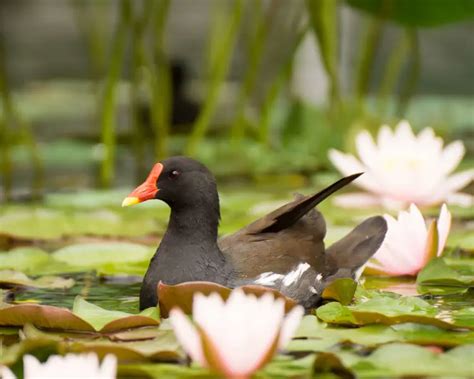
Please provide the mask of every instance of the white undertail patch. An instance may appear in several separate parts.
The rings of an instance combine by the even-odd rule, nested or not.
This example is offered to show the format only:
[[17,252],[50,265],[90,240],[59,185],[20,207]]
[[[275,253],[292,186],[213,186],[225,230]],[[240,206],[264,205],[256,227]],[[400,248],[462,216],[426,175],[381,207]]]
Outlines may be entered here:
[[303,274],[310,266],[308,263],[300,263],[296,268],[296,269],[290,272],[284,276],[283,281],[283,285],[287,286],[287,287],[291,285],[295,282],[299,280],[299,279]]
[[261,274],[260,274],[255,281],[256,284],[267,285],[275,285],[277,280],[281,280],[284,276],[284,275],[272,272],[266,272]]

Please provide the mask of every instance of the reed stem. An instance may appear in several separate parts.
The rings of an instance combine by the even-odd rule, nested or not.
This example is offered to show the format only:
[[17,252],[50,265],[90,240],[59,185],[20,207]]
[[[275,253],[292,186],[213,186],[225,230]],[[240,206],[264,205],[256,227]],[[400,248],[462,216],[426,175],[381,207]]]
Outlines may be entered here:
[[101,136],[104,152],[102,159],[100,174],[100,183],[102,187],[110,187],[114,178],[115,172],[116,136],[115,130],[116,116],[115,118],[116,88],[120,78],[127,39],[128,30],[131,14],[131,7],[130,0],[121,0],[120,5],[120,17],[113,37],[111,55],[106,75],[102,101],[102,107],[100,116]]
[[243,0],[235,0],[230,13],[227,29],[216,51],[216,55],[212,62],[212,74],[209,90],[200,113],[195,123],[187,144],[186,151],[188,155],[195,155],[198,145],[206,133],[217,106],[220,92],[230,65],[233,50],[237,37],[243,9]]
[[403,117],[405,114],[418,85],[421,69],[421,57],[417,29],[406,29],[407,40],[408,38],[411,54],[411,58],[406,79],[402,84],[396,113],[399,117]]
[[339,75],[338,70],[339,59],[338,54],[338,18],[337,11],[338,1],[334,0],[305,0],[309,15],[310,23],[317,40],[321,58],[329,79],[329,97],[332,110],[339,105],[341,100]]

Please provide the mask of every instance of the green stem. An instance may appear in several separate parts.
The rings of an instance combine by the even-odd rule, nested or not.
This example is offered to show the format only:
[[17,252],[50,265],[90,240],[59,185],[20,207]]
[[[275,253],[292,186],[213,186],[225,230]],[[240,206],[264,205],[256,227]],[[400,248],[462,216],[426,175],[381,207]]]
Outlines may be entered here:
[[306,0],[306,5],[308,10],[311,26],[318,42],[321,58],[329,79],[330,84],[329,91],[329,96],[331,103],[331,109],[339,104],[341,99],[340,92],[340,87],[338,69],[338,63],[339,59],[338,54],[338,24],[337,9],[338,1],[334,0]]
[[2,110],[2,117],[0,120],[0,139],[1,149],[0,153],[1,161],[1,172],[3,180],[3,193],[4,197],[7,201],[11,198],[11,194],[13,182],[12,175],[12,166],[11,151],[8,125],[13,106],[12,107],[11,97],[8,88],[6,74],[5,53],[2,40],[0,40],[0,91]]
[[223,35],[221,43],[215,57],[213,68],[213,73],[208,94],[203,105],[203,107],[195,123],[189,139],[186,151],[187,155],[194,155],[200,142],[205,135],[210,123],[212,117],[216,109],[221,88],[227,74],[229,67],[234,45],[236,41],[243,9],[243,0],[236,0],[230,15],[229,25],[225,35]]
[[409,105],[409,103],[415,92],[419,81],[421,69],[421,58],[417,29],[406,29],[407,36],[412,54],[407,76],[400,90],[400,96],[397,108],[397,114],[399,117],[403,117]]
[[379,44],[383,31],[384,21],[377,17],[376,17],[369,20],[367,24],[365,36],[361,41],[359,61],[356,68],[355,83],[355,94],[360,105],[362,105],[364,97],[368,95],[372,75],[374,68],[375,59]]
[[156,8],[156,12],[154,16],[154,23],[155,27],[154,34],[154,65],[149,66],[152,74],[152,80],[150,83],[152,87],[152,118],[155,131],[155,155],[158,160],[168,156],[168,144],[170,124],[170,117],[172,105],[171,95],[172,87],[170,69],[165,50],[165,34],[167,17],[169,13],[170,0],[161,0]]
[[104,26],[105,8],[103,2],[97,1],[87,2],[83,0],[74,0],[72,4],[74,8],[74,14],[79,28],[84,37],[88,52],[91,71],[94,79],[99,81],[105,70],[106,59],[105,54]]
[[275,105],[282,88],[291,76],[295,54],[307,33],[308,29],[306,26],[297,36],[296,41],[292,44],[292,49],[289,53],[286,62],[284,63],[276,77],[271,84],[263,103],[259,125],[259,140],[263,145],[270,146],[270,129],[271,117],[276,106]]
[[13,183],[12,176],[13,168],[10,149],[11,137],[9,125],[16,125],[20,131],[21,135],[21,141],[25,141],[33,168],[32,193],[33,197],[39,197],[43,184],[43,168],[38,149],[30,124],[23,120],[15,107],[11,97],[11,93],[7,78],[7,72],[5,60],[6,53],[4,47],[3,42],[0,38],[0,93],[3,112],[3,120],[0,120],[0,137],[2,145],[2,174],[4,178],[4,195],[7,200],[11,197],[12,183]]
[[137,180],[141,180],[145,172],[145,151],[146,141],[144,131],[144,126],[142,123],[142,100],[140,94],[140,89],[142,81],[142,70],[145,66],[146,60],[146,55],[144,42],[146,34],[145,32],[149,24],[151,12],[153,4],[153,0],[144,0],[142,14],[133,17],[132,42],[132,55],[131,74],[130,97],[131,110],[133,130],[132,142],[134,154],[136,170],[136,176]]
[[243,138],[245,131],[245,108],[251,94],[255,87],[257,75],[264,53],[264,46],[267,39],[268,33],[275,7],[274,4],[270,4],[267,15],[265,17],[262,7],[262,0],[256,2],[252,11],[255,15],[255,19],[256,29],[250,44],[249,54],[247,68],[239,91],[236,114],[231,129],[232,140],[236,143]]
[[100,184],[104,187],[110,187],[115,174],[114,169],[116,144],[115,125],[115,112],[116,88],[119,80],[122,67],[124,54],[126,46],[128,26],[131,13],[131,7],[130,0],[121,0],[120,7],[120,19],[117,26],[112,44],[112,49],[111,56],[106,76],[101,109],[100,120],[102,139],[102,143],[104,147],[104,154],[101,167],[100,176]]
[[384,115],[386,112],[388,102],[390,94],[394,93],[396,87],[397,81],[400,77],[403,66],[406,61],[409,47],[409,41],[405,32],[401,37],[396,45],[392,50],[388,58],[378,92],[379,104],[379,114]]

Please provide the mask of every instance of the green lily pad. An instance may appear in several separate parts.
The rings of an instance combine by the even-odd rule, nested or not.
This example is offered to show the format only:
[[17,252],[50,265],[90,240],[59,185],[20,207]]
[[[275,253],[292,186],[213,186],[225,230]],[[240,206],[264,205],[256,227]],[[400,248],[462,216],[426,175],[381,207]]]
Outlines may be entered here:
[[87,243],[68,246],[54,252],[52,256],[55,260],[62,262],[72,267],[83,270],[89,270],[93,269],[108,274],[134,274],[138,273],[143,275],[146,271],[150,260],[154,253],[154,248],[137,244],[121,242],[107,242],[105,243]]
[[474,307],[467,307],[463,308],[453,312],[452,316],[456,324],[457,325],[467,327],[473,329],[474,329]]
[[444,294],[463,293],[467,291],[469,287],[474,287],[474,273],[471,275],[464,275],[458,270],[448,265],[443,258],[437,258],[430,261],[418,275],[417,279],[418,291],[421,293]]
[[357,286],[357,282],[352,279],[348,278],[338,278],[331,282],[324,290],[322,294],[322,299],[330,299],[338,301],[344,305],[350,304],[354,296]]
[[378,324],[368,325],[350,329],[328,324],[319,320],[315,316],[309,315],[304,317],[293,339],[288,346],[288,350],[295,352],[298,351],[317,352],[330,350],[339,344],[344,343],[349,343],[371,347],[392,342],[408,342],[421,345],[433,345],[450,347],[470,343],[474,343],[474,332],[463,330],[449,330],[429,325],[425,325],[413,323],[405,323],[391,326]]
[[339,303],[335,302],[324,305],[316,310],[317,316],[324,321],[329,323],[341,325],[355,325],[382,324],[391,325],[410,322],[416,323],[433,325],[442,328],[471,327],[468,325],[458,325],[452,318],[448,318],[435,307],[423,300],[415,297],[396,296],[396,294],[384,295],[379,294],[364,301],[360,301],[356,304],[351,306],[345,306]]
[[73,311],[69,309],[46,305],[34,304],[3,305],[0,309],[0,326],[22,326],[28,324],[32,324],[38,327],[49,329],[72,330],[107,333],[107,332],[141,326],[159,325],[159,317],[156,308],[147,309],[138,314],[129,314],[124,312],[112,311],[106,310],[89,303],[78,296],[75,301]]
[[60,288],[64,289],[71,288],[75,283],[74,279],[68,278],[64,278],[56,276],[44,276],[37,279],[32,279],[27,276],[23,273],[18,271],[10,270],[0,270],[0,287],[12,288],[13,287],[26,287],[47,288],[51,289]]
[[0,234],[14,239],[27,240],[48,240],[66,237],[87,235],[94,236],[114,236],[133,237],[157,234],[159,229],[155,219],[148,214],[142,215],[136,212],[132,216],[121,211],[114,211],[106,209],[90,210],[61,209],[42,207],[33,207],[9,206],[4,208],[0,217]]
[[357,377],[371,378],[390,377],[404,377],[408,376],[413,377],[471,377],[472,375],[472,365],[468,364],[474,355],[474,345],[465,345],[454,348],[444,353],[436,353],[426,348],[410,344],[392,343],[380,347],[366,357],[361,357],[351,353],[338,353],[337,355],[341,360],[346,368],[350,369]]
[[26,338],[20,342],[5,349],[0,359],[0,364],[13,365],[23,354],[32,353],[39,350],[43,351],[47,349],[52,353],[73,353],[94,352],[101,358],[108,354],[114,354],[119,361],[126,362],[167,361],[177,361],[184,358],[184,354],[172,331],[154,328],[155,332],[151,338],[122,341],[115,340],[115,333],[98,335],[94,333],[87,334],[83,333],[70,333],[66,335],[55,332],[47,332],[38,329],[31,325],[26,325],[23,330],[23,333]]
[[32,273],[36,269],[50,263],[51,259],[48,253],[38,248],[32,247],[22,247],[13,249],[7,252],[0,252],[0,269],[14,269],[28,273]]

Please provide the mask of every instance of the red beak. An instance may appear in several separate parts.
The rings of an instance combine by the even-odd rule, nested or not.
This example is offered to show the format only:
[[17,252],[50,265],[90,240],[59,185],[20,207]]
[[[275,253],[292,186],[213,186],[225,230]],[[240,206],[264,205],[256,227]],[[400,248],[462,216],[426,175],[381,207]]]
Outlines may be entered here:
[[155,198],[156,194],[159,190],[156,185],[157,180],[163,169],[163,165],[160,163],[156,163],[144,183],[139,186],[133,191],[124,199],[122,203],[122,207],[133,205]]

